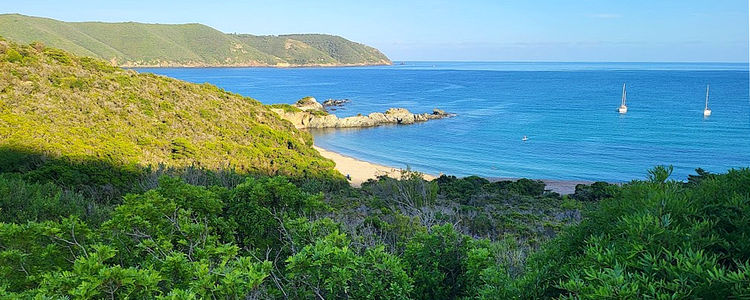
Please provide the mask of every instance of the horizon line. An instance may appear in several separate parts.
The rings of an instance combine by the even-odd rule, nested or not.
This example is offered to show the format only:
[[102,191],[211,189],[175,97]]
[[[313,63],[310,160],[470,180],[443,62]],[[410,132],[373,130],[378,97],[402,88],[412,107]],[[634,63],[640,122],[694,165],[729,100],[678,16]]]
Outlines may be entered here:
[[672,63],[677,64],[681,63],[690,64],[699,64],[703,63],[708,64],[746,64],[750,65],[750,61],[575,61],[553,60],[462,60],[413,60],[391,59],[392,62],[451,62],[474,63]]

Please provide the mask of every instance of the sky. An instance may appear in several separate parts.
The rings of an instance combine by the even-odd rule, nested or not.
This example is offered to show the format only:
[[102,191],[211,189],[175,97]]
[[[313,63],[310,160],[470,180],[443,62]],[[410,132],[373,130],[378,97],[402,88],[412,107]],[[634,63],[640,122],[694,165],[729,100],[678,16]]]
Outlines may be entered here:
[[736,62],[748,62],[748,0],[533,0],[393,1],[389,0],[373,1],[226,1],[88,0],[25,0],[21,1],[6,1],[0,8],[0,13],[17,13],[69,21],[101,21],[112,22],[131,21],[153,23],[202,23],[228,33],[274,34],[301,33],[324,33],[337,35],[378,48],[394,61],[619,61]]

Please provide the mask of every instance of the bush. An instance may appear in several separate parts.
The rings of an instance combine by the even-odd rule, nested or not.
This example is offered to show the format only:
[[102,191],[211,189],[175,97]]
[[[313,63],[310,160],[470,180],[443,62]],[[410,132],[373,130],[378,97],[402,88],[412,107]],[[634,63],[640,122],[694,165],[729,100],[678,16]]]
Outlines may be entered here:
[[13,63],[20,62],[23,58],[23,57],[19,52],[12,48],[5,50],[5,61]]
[[595,182],[590,185],[582,184],[577,184],[575,187],[575,192],[571,197],[579,201],[594,202],[613,197],[616,194],[618,187],[617,185],[599,181],[600,182]]
[[172,141],[171,157],[174,159],[185,159],[194,158],[196,152],[196,148],[187,139],[183,138],[177,138]]
[[469,247],[469,238],[456,232],[451,225],[446,224],[442,226],[436,226],[432,228],[432,233],[419,233],[407,242],[403,255],[409,275],[414,279],[414,290],[412,294],[412,299],[454,299],[461,295],[463,291],[462,280],[464,280],[465,269],[462,263],[466,258]]
[[423,174],[418,172],[413,172],[409,170],[404,170],[400,175],[400,179],[396,179],[388,176],[381,176],[376,180],[370,179],[366,182],[362,184],[362,190],[381,199],[390,207],[397,207],[412,210],[418,209],[425,206],[434,204],[436,200],[438,189],[436,182],[428,182],[423,179]]
[[658,167],[651,171],[650,181],[626,184],[614,198],[601,201],[598,209],[578,226],[572,228],[555,241],[546,245],[527,267],[528,273],[526,290],[536,292],[535,297],[544,296],[574,298],[710,298],[722,299],[746,297],[750,295],[750,184],[750,169],[732,170],[726,174],[708,177],[693,185],[665,181],[670,172],[668,167]]
[[543,195],[545,192],[545,183],[539,180],[533,180],[522,178],[515,181],[501,181],[494,183],[494,188],[501,190],[507,191],[513,194],[527,196],[537,197]]
[[226,202],[227,208],[225,216],[236,225],[235,235],[237,243],[240,247],[262,251],[270,249],[287,253],[288,249],[287,240],[283,239],[284,233],[281,226],[285,219],[293,219],[323,211],[327,208],[322,201],[322,195],[318,194],[314,195],[302,191],[283,177],[255,179],[250,178],[232,190]]
[[345,235],[337,233],[333,233],[317,241],[312,245],[305,246],[300,252],[287,259],[287,278],[292,282],[292,298],[305,299],[319,298],[324,299],[407,299],[412,287],[411,280],[404,270],[403,264],[398,258],[385,252],[383,246],[367,249],[363,255],[358,255],[348,247],[349,242]]
[[78,193],[64,190],[53,183],[30,183],[18,178],[5,174],[0,176],[0,222],[13,223],[25,223],[31,221],[41,222],[46,221],[58,221],[63,218],[73,216],[83,219],[92,224],[99,224],[107,218],[109,210],[90,200]]
[[483,178],[476,176],[471,176],[459,179],[454,176],[442,175],[435,180],[439,188],[439,193],[451,199],[461,200],[459,201],[464,204],[474,195],[480,192],[483,186],[489,183],[489,181]]

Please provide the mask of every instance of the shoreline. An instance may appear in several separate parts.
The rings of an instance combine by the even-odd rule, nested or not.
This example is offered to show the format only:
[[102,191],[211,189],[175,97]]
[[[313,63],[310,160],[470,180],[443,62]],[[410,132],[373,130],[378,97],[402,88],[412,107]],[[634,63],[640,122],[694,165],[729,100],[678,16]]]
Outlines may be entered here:
[[[350,177],[349,184],[355,187],[359,187],[369,179],[374,179],[381,175],[385,175],[395,178],[399,178],[402,168],[392,167],[366,161],[349,156],[314,145],[313,148],[319,152],[322,156],[335,162],[335,169],[345,176],[348,174]],[[534,180],[539,180],[545,183],[545,189],[558,193],[562,195],[574,193],[576,184],[590,184],[594,181],[576,180],[531,179]],[[510,180],[514,181],[521,178],[493,177],[483,177],[492,182]],[[429,181],[439,177],[432,174],[423,173],[424,179]]]
[[[319,152],[324,157],[333,160],[336,164],[335,169],[345,176],[349,175],[350,177],[349,184],[355,187],[359,187],[369,179],[374,179],[381,175],[386,175],[395,178],[400,178],[400,172],[405,169],[382,165],[358,159],[339,153],[322,148],[314,144],[313,148]],[[436,176],[424,173],[423,178],[429,181],[437,178]]]
[[382,66],[392,66],[392,63],[358,63],[354,64],[298,64],[282,65],[256,64],[216,65],[208,64],[204,65],[198,64],[177,64],[155,65],[129,65],[125,64],[121,65],[114,65],[114,66],[125,69],[132,69],[147,68],[151,69],[188,68],[263,68],[286,69],[324,68],[336,68],[359,67]]

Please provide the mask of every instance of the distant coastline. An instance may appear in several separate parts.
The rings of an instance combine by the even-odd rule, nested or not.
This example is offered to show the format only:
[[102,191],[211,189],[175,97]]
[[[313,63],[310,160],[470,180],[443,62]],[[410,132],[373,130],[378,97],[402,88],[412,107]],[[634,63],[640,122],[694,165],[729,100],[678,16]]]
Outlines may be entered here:
[[48,18],[13,14],[0,14],[0,37],[23,44],[40,43],[46,46],[58,48],[80,56],[86,56],[106,60],[113,66],[128,68],[150,68],[183,67],[199,68],[214,67],[270,67],[281,68],[304,67],[330,67],[388,65],[392,64],[391,60],[377,49],[336,35],[311,33],[305,34],[261,35],[225,33],[206,25],[196,23],[180,24],[155,24],[131,22],[66,22]]
[[390,66],[394,64],[387,62],[383,62],[381,63],[367,63],[345,64],[277,64],[273,65],[269,64],[194,64],[170,63],[151,65],[142,65],[126,64],[118,65],[118,67],[129,69],[166,68],[247,68],[272,68],[285,69],[308,68],[329,68],[352,67],[383,66]]

